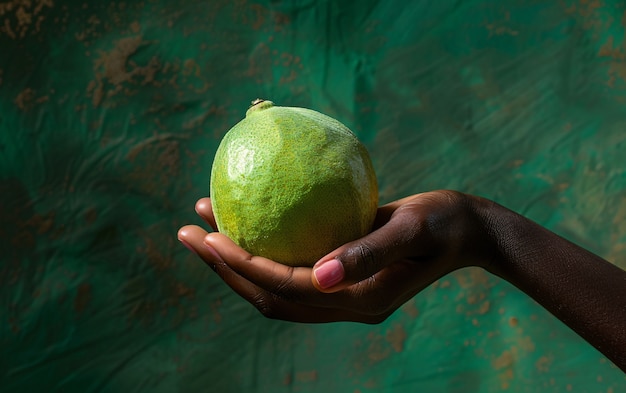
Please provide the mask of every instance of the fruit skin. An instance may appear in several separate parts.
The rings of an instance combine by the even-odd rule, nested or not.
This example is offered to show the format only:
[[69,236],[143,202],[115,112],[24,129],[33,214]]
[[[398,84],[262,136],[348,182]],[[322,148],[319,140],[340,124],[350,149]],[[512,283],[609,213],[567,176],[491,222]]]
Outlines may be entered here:
[[310,109],[274,106],[271,101],[256,100],[247,112],[246,117],[228,131],[217,150],[211,172],[210,195],[218,230],[253,255],[259,255],[290,266],[311,266],[320,258],[339,246],[363,236],[371,230],[378,203],[378,191],[376,177],[368,152],[351,131],[337,120]]

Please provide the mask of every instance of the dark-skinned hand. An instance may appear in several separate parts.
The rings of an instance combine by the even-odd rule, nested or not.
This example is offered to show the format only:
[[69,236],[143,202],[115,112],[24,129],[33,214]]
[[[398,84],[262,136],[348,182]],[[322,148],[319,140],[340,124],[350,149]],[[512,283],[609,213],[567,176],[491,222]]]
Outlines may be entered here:
[[[289,267],[260,256],[251,255],[221,233],[209,233],[200,227],[191,225],[181,228],[178,234],[179,240],[196,253],[236,292],[253,305],[265,316],[283,320],[308,322],[354,321],[368,323],[377,323],[383,321],[405,302],[435,281],[453,270],[481,260],[480,249],[474,246],[481,244],[467,234],[472,232],[471,227],[477,224],[473,215],[470,197],[453,191],[438,191],[411,196],[379,207],[373,231],[364,237],[344,245],[329,253],[318,261],[311,261],[312,267]],[[216,228],[209,197],[197,201],[196,211],[212,228]]]
[[[509,282],[531,297],[609,358],[619,367],[626,371],[626,271],[518,214],[486,199],[453,191],[433,191],[404,198],[378,208],[373,230],[364,237],[343,245],[316,261],[311,261],[312,267],[289,267],[263,257],[252,255],[218,232],[209,233],[199,226],[189,225],[179,229],[178,238],[214,270],[230,287],[267,317],[289,321],[315,323],[341,321],[381,323],[398,308],[433,282],[457,269],[470,266],[478,266]],[[210,200],[204,197],[197,202],[196,211],[211,227],[216,228]]]

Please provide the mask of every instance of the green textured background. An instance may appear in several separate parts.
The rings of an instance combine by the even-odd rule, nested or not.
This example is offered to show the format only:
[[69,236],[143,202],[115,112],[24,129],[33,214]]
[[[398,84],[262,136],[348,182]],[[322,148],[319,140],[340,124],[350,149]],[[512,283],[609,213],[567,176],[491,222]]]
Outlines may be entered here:
[[478,269],[466,269],[447,276],[411,300],[381,326],[352,324],[304,325],[267,320],[237,296],[175,239],[179,226],[199,221],[193,210],[194,201],[208,194],[208,174],[220,137],[243,116],[252,98],[263,97],[285,106],[305,106],[333,116],[348,125],[368,146],[378,175],[383,202],[425,190],[451,188],[492,198],[626,268],[626,5],[623,0],[311,1],[183,1],[101,2],[45,0],[0,1],[0,392],[597,392],[626,392],[626,375],[517,289]]

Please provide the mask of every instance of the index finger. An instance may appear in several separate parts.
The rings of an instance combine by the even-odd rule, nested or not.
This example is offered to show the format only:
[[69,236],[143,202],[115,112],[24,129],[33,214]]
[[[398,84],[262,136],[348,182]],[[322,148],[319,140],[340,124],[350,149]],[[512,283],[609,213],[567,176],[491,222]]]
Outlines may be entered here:
[[[279,297],[307,304],[319,303],[319,292],[314,287],[310,278],[312,269],[307,267],[295,267],[284,265],[264,257],[253,255],[238,246],[228,237],[220,233],[210,233],[204,238],[204,242],[218,252],[221,258],[235,271],[243,277]],[[333,303],[321,302],[328,305]],[[311,301],[316,297],[318,301]]]

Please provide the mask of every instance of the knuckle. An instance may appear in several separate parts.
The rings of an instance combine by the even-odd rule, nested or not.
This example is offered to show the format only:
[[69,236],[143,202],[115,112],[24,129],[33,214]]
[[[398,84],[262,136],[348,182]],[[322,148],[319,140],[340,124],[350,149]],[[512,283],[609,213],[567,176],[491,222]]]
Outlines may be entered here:
[[274,285],[272,289],[272,294],[277,298],[285,299],[291,301],[298,301],[302,300],[302,291],[299,291],[294,283],[293,276],[294,270],[295,269],[291,268],[288,270],[288,274],[278,280]]
[[365,243],[361,243],[358,248],[360,259],[362,264],[366,266],[370,266],[374,264],[375,260],[375,256],[371,246],[369,244]]
[[274,300],[262,293],[258,293],[251,299],[251,303],[264,317],[272,319],[276,319],[276,314],[274,304]]
[[376,272],[376,266],[377,256],[372,246],[366,242],[362,242],[349,251],[347,255],[343,258],[342,262],[347,269],[346,274],[350,277],[347,277],[349,280],[357,282],[369,277]]

